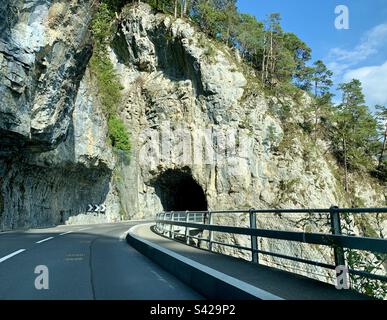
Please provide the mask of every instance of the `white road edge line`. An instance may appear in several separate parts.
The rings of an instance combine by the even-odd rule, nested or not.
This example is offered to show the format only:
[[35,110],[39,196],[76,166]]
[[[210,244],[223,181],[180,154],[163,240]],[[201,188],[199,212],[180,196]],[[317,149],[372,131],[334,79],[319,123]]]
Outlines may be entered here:
[[154,225],[154,222],[149,224],[139,224],[134,226],[130,228],[128,232],[131,236],[139,241],[144,243],[154,249],[158,250],[195,268],[216,278],[226,282],[233,286],[238,288],[256,297],[261,300],[284,300],[283,298],[273,294],[267,291],[228,275],[193,260],[161,246],[148,240],[143,239],[135,233],[136,229],[141,227]]
[[73,232],[74,231],[69,231],[59,234],[59,236],[65,235]]
[[42,243],[46,241],[48,241],[54,238],[55,237],[48,237],[48,238],[35,242],[38,244]]
[[25,251],[27,249],[21,249],[19,250],[18,250],[8,255],[1,258],[0,259],[0,263],[1,263],[10,258],[20,253]]

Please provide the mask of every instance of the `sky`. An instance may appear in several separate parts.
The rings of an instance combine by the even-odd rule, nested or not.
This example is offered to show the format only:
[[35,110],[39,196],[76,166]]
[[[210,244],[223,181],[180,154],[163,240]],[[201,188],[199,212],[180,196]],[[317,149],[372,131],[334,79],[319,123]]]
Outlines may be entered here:
[[[237,0],[239,12],[248,13],[256,16],[258,20],[264,20],[268,14],[275,12],[281,13],[282,19],[282,26],[285,31],[294,33],[312,49],[312,61],[320,59],[334,72],[334,78],[335,88],[340,83],[349,81],[354,78],[361,80],[367,104],[372,110],[374,105],[379,104],[387,105],[387,0],[258,0]],[[340,5],[345,5],[348,9],[348,14],[349,29],[337,29],[334,22],[339,15],[335,13],[335,8]],[[332,90],[336,95],[333,102],[338,102],[341,98],[337,90]]]

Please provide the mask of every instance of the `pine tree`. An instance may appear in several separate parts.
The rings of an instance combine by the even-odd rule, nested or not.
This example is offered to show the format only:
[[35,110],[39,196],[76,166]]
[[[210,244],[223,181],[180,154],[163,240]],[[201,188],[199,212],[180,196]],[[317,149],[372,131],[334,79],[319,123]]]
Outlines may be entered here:
[[314,97],[314,101],[312,105],[314,116],[314,141],[317,142],[317,137],[319,130],[319,123],[322,117],[327,117],[330,108],[332,95],[330,92],[330,90],[333,84],[332,78],[333,74],[326,66],[321,60],[316,60],[313,65],[309,72],[308,81],[310,81],[309,89],[312,90]]
[[376,121],[370,113],[364,104],[365,100],[362,92],[361,81],[354,79],[351,82],[340,84],[338,89],[342,91],[342,103],[338,105],[333,116],[333,122],[335,123],[333,139],[334,150],[343,164],[345,173],[344,187],[347,192],[349,189],[349,170],[354,169],[369,168],[372,166],[373,158],[372,160],[374,142],[377,136],[377,126]]
[[380,136],[382,136],[382,141],[380,153],[378,159],[378,167],[380,168],[383,164],[383,162],[387,162],[384,158],[386,152],[387,144],[387,106],[378,105],[374,108],[377,110],[376,116],[377,114],[377,119],[379,123],[379,126]]

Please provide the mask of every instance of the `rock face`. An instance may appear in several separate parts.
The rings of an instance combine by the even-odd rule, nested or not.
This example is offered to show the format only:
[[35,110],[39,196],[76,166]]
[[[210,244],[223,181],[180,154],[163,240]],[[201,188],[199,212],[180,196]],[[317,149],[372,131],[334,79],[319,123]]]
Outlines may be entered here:
[[[91,0],[56,1],[44,0],[16,1],[2,0],[0,7],[0,230],[68,223],[88,223],[117,221],[121,219],[152,217],[161,210],[201,210],[265,208],[326,208],[332,205],[386,206],[386,189],[379,182],[358,174],[352,176],[353,186],[352,194],[348,195],[343,190],[340,172],[324,141],[313,142],[301,128],[308,116],[307,109],[311,102],[307,94],[297,100],[289,97],[276,98],[265,96],[248,67],[243,65],[237,53],[209,40],[186,21],[154,12],[145,4],[125,6],[120,15],[121,23],[109,49],[109,55],[123,87],[119,114],[130,132],[132,149],[129,162],[120,160],[113,152],[107,138],[108,132],[105,116],[101,110],[96,79],[87,66],[92,50],[89,29],[93,9]],[[330,226],[326,216],[259,216],[258,227],[288,230],[327,232]],[[332,251],[286,242],[260,239],[260,249],[332,263]],[[386,235],[387,221],[374,216],[370,221],[354,221],[354,230],[359,234]],[[248,214],[215,217],[215,223],[248,226]],[[305,267],[299,272],[310,275],[319,271],[314,277],[323,280],[332,279],[332,273],[313,267]],[[285,121],[294,128],[291,136],[286,136],[280,111],[285,105],[292,111]],[[218,240],[250,246],[248,237],[218,236]],[[264,263],[294,271],[295,264],[284,265],[279,259],[267,258]],[[87,212],[88,204],[106,204],[107,212],[98,214]],[[218,246],[218,251],[249,258],[249,254]]]
[[[291,98],[285,101],[263,96],[258,90],[253,94],[244,94],[248,83],[235,54],[224,48],[216,48],[215,44],[196,32],[190,24],[180,19],[174,20],[161,14],[153,14],[148,5],[125,8],[122,14],[122,27],[113,44],[111,56],[124,87],[124,98],[121,114],[130,129],[134,150],[131,164],[121,168],[121,175],[125,177],[119,188],[131,194],[131,199],[123,203],[124,211],[130,215],[134,213],[145,216],[152,216],[156,211],[165,209],[162,203],[169,183],[170,190],[179,185],[178,176],[187,173],[203,189],[209,209],[259,208],[274,207],[329,207],[334,204],[347,207],[350,201],[343,196],[341,182],[335,178],[335,165],[324,154],[328,150],[321,140],[316,148],[304,141],[307,137],[296,130],[293,137],[284,137],[281,122],[275,112],[283,103],[287,103],[301,114],[312,101],[305,95],[297,105]],[[364,192],[357,192],[357,196],[367,205],[383,205],[385,201],[384,190],[375,183],[365,188],[374,195],[366,197]],[[304,122],[304,118],[295,113],[290,121],[295,124]],[[159,179],[166,170],[174,170],[168,179]]]
[[[76,215],[82,221],[109,221],[124,218],[151,217],[158,211],[179,207],[179,203],[198,200],[200,209],[218,209],[282,207],[328,207],[333,204],[345,206],[350,204],[335,174],[337,167],[325,154],[327,150],[322,140],[314,148],[298,128],[292,137],[285,137],[277,110],[285,103],[295,111],[290,120],[293,124],[303,123],[305,116],[300,116],[311,101],[306,95],[296,103],[293,99],[265,97],[259,87],[249,89],[252,80],[245,80],[249,70],[243,67],[237,54],[209,40],[186,21],[155,13],[145,4],[125,7],[121,15],[121,22],[110,49],[110,57],[124,88],[122,105],[118,109],[131,135],[132,150],[130,163],[116,162],[107,139],[106,121],[101,111],[95,79],[86,66],[92,51],[89,31],[91,1],[54,2],[35,0],[27,3],[6,1],[1,4],[0,13],[10,18],[1,21],[0,58],[0,140],[2,207],[1,221],[3,228],[8,228],[74,221]],[[362,204],[375,206],[385,204],[384,190],[374,181],[369,180],[353,192]],[[96,217],[85,212],[89,203],[108,204],[107,214]],[[181,192],[174,196],[181,188],[192,200]]]
[[[385,189],[377,181],[355,174],[351,179],[364,181],[355,185],[351,196],[344,194],[338,168],[324,141],[313,142],[300,128],[308,116],[306,111],[311,102],[306,94],[298,100],[289,97],[277,98],[265,96],[256,81],[252,80],[249,68],[243,65],[236,53],[209,40],[186,21],[155,13],[145,4],[125,7],[120,16],[121,23],[109,49],[109,55],[123,87],[119,112],[130,133],[132,149],[129,162],[117,160],[107,139],[106,120],[101,110],[95,78],[87,67],[92,50],[88,29],[92,11],[91,1],[61,1],[33,0],[27,2],[5,0],[0,6],[0,28],[0,230],[63,223],[80,223],[114,221],[124,218],[152,217],[161,210],[200,210],[264,208],[285,208],[347,206],[356,202],[365,206],[381,206],[386,204]],[[281,216],[258,219],[258,226],[282,229],[324,231],[328,227],[326,218],[301,217],[297,219]],[[317,260],[329,262],[332,258],[331,252],[272,241],[261,240],[261,249],[302,256],[306,252]],[[293,111],[286,121],[295,128],[292,136],[285,136],[279,110],[285,105]],[[234,215],[215,218],[221,223],[248,225],[247,215]],[[103,204],[108,208],[105,214],[87,213],[88,204]],[[221,240],[248,245],[249,239],[227,237]],[[381,226],[379,232],[386,233],[386,220],[372,224]]]
[[[106,121],[100,110],[93,83],[86,69],[92,50],[89,32],[91,1],[36,1],[2,1],[0,5],[1,24],[0,57],[0,229],[41,226],[67,222],[73,216],[85,213],[89,203],[99,204],[114,198],[114,194],[110,192],[110,183],[114,161],[110,148],[106,143]],[[117,216],[119,208],[113,204],[113,211]]]

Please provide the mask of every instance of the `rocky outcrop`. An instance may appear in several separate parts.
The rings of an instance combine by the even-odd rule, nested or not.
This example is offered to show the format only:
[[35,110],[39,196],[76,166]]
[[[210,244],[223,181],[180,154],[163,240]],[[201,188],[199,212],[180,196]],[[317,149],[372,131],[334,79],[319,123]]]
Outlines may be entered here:
[[[105,116],[101,110],[96,79],[87,66],[92,50],[89,29],[93,0],[56,1],[44,0],[18,1],[5,0],[0,5],[0,35],[0,230],[66,223],[108,222],[123,219],[151,217],[161,210],[185,210],[271,208],[325,208],[335,205],[385,206],[385,186],[365,175],[352,175],[352,194],[343,192],[340,170],[323,140],[314,141],[302,130],[311,100],[306,94],[297,100],[286,96],[277,98],[266,96],[248,66],[244,65],[236,53],[208,39],[194,28],[188,21],[153,12],[146,4],[125,6],[119,17],[120,23],[108,52],[123,89],[119,115],[124,121],[130,134],[132,147],[129,161],[122,161],[111,149]],[[329,227],[328,217],[308,215],[292,216],[281,215],[268,217],[261,215],[257,221],[258,227],[304,231],[327,231]],[[260,238],[260,249],[332,263],[332,252],[321,248]],[[387,220],[374,217],[366,221],[361,219],[352,223],[356,233],[386,235]],[[248,216],[242,215],[216,216],[215,221],[224,224],[248,226]],[[314,278],[325,280],[333,279],[330,273],[311,266],[297,271],[309,275],[318,271]],[[216,235],[220,241],[250,246],[249,238]],[[107,212],[102,214],[87,212],[88,204],[106,204]],[[285,121],[293,128],[291,136],[285,134],[282,111],[285,107],[291,111]],[[218,246],[218,251],[249,258],[248,254]],[[282,262],[274,258],[269,258],[263,263],[275,265]],[[294,271],[295,264],[290,263],[283,268]]]
[[[297,101],[288,97],[278,98],[265,96],[248,67],[243,65],[238,54],[206,38],[187,21],[156,13],[146,4],[125,6],[120,16],[120,24],[108,53],[123,87],[119,112],[130,133],[132,148],[129,162],[116,160],[107,139],[106,121],[101,111],[95,79],[86,66],[91,53],[88,26],[90,21],[91,1],[52,2],[35,0],[25,4],[7,1],[0,9],[11,18],[0,25],[3,31],[0,41],[0,90],[1,180],[2,198],[0,204],[4,209],[0,220],[4,228],[64,222],[112,221],[122,218],[152,217],[157,211],[180,207],[182,191],[198,202],[201,209],[218,209],[284,207],[328,207],[332,205],[347,206],[354,200],[343,192],[337,166],[331,157],[323,140],[314,145],[300,127],[305,120],[310,99],[306,94]],[[375,181],[365,177],[366,181],[352,193],[362,204],[375,206],[385,204],[385,190]],[[295,128],[292,136],[285,135],[279,111],[284,104],[293,111],[287,121]],[[97,216],[86,213],[87,203],[107,203],[107,214]],[[235,215],[231,222],[244,224],[244,218]]]
[[[148,5],[127,7],[122,14],[122,28],[115,39],[111,54],[111,58],[124,85],[124,100],[121,113],[131,131],[134,149],[131,165],[121,168],[121,173],[125,178],[122,188],[132,194],[131,202],[125,201],[124,209],[130,214],[135,213],[151,216],[155,210],[163,210],[163,205],[157,190],[158,177],[168,169],[187,172],[203,189],[210,209],[256,208],[271,207],[328,207],[334,204],[345,206],[350,204],[341,191],[341,182],[335,176],[336,165],[324,155],[328,152],[322,140],[316,148],[296,125],[304,121],[303,112],[311,102],[306,95],[297,103],[291,99],[283,101],[262,95],[262,90],[246,95],[247,81],[235,54],[205,38],[188,23],[180,19],[175,20],[162,14],[153,14]],[[285,103],[300,113],[294,113],[290,122],[296,124],[294,136],[285,138],[277,111]],[[385,201],[384,191],[381,187],[379,192],[375,191],[372,198],[364,199],[367,205],[383,205]]]
[[[115,162],[110,148],[106,141],[107,131],[105,118],[100,110],[96,89],[86,67],[92,52],[91,42],[88,29],[91,18],[91,1],[46,1],[37,0],[28,2],[20,1],[2,1],[0,11],[2,16],[10,19],[1,19],[0,58],[0,182],[1,196],[0,229],[41,226],[63,223],[86,212],[89,203],[98,204],[111,201],[117,203],[110,189],[112,172]],[[119,209],[113,203],[111,212],[118,216]],[[112,220],[107,214],[101,218]],[[93,213],[93,220],[98,219]]]

